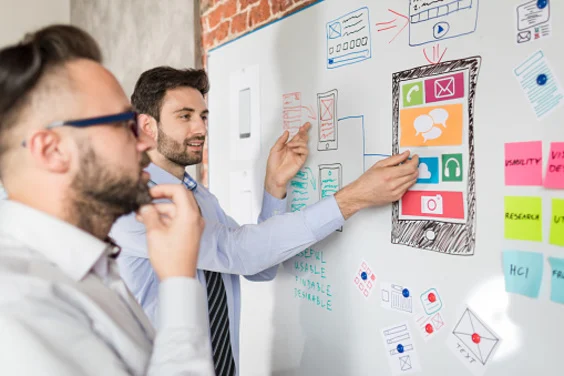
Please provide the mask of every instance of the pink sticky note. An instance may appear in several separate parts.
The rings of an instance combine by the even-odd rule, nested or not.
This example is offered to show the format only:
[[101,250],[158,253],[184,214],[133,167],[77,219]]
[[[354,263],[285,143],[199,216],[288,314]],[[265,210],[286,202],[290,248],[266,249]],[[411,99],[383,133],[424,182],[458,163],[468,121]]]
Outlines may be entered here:
[[564,189],[564,142],[552,142],[551,144],[548,162],[546,175],[544,185],[546,188],[559,189]]
[[533,141],[529,142],[505,143],[505,184],[509,186],[542,186],[542,141]]

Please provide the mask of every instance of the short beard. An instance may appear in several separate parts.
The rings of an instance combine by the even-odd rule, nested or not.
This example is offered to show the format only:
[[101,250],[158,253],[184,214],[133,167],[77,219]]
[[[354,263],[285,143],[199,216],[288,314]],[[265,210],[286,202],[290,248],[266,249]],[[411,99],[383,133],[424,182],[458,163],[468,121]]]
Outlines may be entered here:
[[[93,149],[87,145],[82,145],[83,154],[80,159],[80,170],[70,186],[73,193],[72,202],[70,209],[79,227],[101,238],[105,238],[109,232],[114,221],[121,216],[136,211],[143,205],[148,204],[152,201],[147,184],[143,182],[139,174],[136,178],[128,175],[125,171],[121,171],[102,164]],[[147,164],[148,156],[144,153],[139,173]]]
[[186,140],[181,144],[167,135],[162,129],[160,123],[158,125],[158,140],[157,151],[170,161],[179,166],[185,167],[191,165],[202,163],[202,153],[195,153],[191,154],[186,150],[186,146],[190,143],[196,140],[206,141],[204,136],[196,136]]

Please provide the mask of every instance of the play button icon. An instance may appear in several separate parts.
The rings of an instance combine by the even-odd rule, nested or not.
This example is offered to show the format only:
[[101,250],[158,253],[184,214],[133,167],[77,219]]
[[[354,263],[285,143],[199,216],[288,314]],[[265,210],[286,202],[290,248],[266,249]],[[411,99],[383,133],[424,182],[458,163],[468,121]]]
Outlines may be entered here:
[[440,22],[435,25],[433,30],[435,39],[440,39],[446,36],[450,29],[450,25],[446,22]]

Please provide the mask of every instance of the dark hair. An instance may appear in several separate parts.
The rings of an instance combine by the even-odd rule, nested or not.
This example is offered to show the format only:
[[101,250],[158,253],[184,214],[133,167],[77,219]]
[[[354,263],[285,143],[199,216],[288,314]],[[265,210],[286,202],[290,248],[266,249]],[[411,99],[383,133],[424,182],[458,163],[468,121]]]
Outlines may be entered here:
[[159,121],[163,101],[167,91],[181,87],[189,87],[198,90],[202,95],[206,95],[209,90],[209,82],[205,70],[201,69],[187,69],[181,70],[166,66],[161,66],[149,70],[142,73],[136,84],[131,99],[132,104],[139,113],[147,114]]
[[26,35],[22,41],[16,44],[0,50],[0,159],[9,147],[7,132],[15,125],[43,77],[55,69],[72,60],[82,58],[93,60],[101,63],[102,57],[99,47],[93,38],[86,32],[76,27],[68,25],[53,25],[41,29],[31,34]]

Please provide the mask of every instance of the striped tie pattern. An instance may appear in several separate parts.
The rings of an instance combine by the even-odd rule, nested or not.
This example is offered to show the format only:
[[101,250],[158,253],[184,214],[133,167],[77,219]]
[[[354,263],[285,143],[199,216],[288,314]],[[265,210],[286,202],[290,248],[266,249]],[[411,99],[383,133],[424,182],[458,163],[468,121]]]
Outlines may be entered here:
[[[225,288],[221,274],[216,272],[208,271],[203,271],[206,279],[208,302],[208,309],[214,365],[216,376],[235,376],[235,364],[232,352],[230,337],[227,298]],[[186,188],[193,191],[197,188],[197,182],[187,173],[184,174],[183,183]]]

